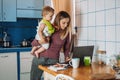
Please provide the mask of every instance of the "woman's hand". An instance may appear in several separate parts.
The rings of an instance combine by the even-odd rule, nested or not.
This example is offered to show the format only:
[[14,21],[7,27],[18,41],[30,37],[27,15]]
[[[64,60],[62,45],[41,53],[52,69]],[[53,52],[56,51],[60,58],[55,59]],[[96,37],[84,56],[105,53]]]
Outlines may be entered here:
[[65,60],[65,62],[68,62],[72,59],[70,57],[66,57]]

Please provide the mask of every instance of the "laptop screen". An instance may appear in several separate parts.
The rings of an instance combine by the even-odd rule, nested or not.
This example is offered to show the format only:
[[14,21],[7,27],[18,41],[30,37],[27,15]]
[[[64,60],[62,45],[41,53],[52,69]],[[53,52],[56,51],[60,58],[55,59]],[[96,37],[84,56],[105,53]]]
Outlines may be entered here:
[[80,58],[80,65],[83,65],[84,63],[84,56],[90,56],[92,61],[92,58],[94,50],[94,46],[80,46],[78,47],[74,47],[73,49],[73,53],[72,58]]

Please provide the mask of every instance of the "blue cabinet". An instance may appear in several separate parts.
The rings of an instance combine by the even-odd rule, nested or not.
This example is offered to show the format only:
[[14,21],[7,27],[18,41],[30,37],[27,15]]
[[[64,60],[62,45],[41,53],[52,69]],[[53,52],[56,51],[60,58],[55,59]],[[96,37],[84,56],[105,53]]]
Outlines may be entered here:
[[36,9],[41,10],[43,6],[43,1],[45,0],[17,0],[17,9],[30,9],[28,10],[32,9]]
[[0,21],[2,21],[2,0],[0,0]]
[[44,5],[44,0],[17,0],[17,17],[19,18],[23,17],[21,18],[41,18],[42,16],[41,15],[41,11]]
[[0,0],[0,21],[3,22],[15,22],[16,20],[16,0]]

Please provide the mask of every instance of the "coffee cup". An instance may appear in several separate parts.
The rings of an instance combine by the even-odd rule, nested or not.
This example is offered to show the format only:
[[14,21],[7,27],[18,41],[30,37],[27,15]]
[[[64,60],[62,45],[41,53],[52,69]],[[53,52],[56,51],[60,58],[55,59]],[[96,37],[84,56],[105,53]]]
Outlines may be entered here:
[[73,60],[69,61],[69,65],[70,65],[74,68],[78,68],[80,63],[80,58],[73,58],[71,59]]

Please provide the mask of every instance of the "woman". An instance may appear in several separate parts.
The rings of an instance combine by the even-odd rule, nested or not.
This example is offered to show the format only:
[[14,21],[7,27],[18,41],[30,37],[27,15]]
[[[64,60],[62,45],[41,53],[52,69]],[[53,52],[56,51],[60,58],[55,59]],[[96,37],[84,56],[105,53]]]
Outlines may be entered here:
[[67,12],[63,11],[60,11],[56,16],[55,20],[54,21],[54,25],[56,29],[56,30],[52,36],[51,37],[50,45],[48,49],[40,54],[39,57],[39,58],[34,57],[32,62],[31,73],[31,80],[40,80],[41,77],[43,72],[42,70],[38,69],[38,65],[48,65],[55,64],[59,62],[59,54],[62,47],[64,52],[65,58],[65,60],[68,61],[69,59],[70,46],[71,36],[71,27],[69,25],[71,20],[70,16]]

